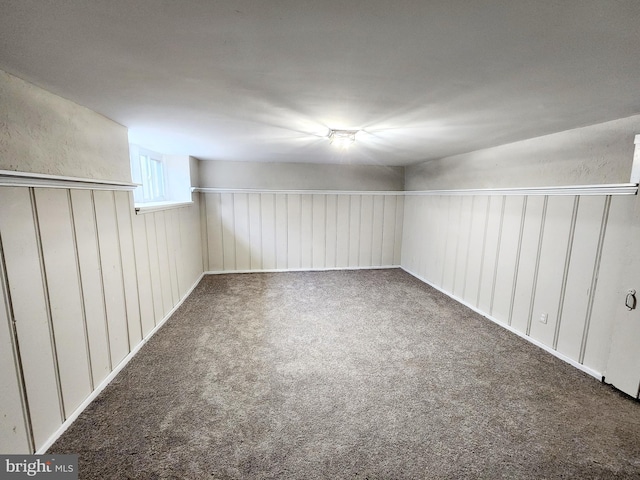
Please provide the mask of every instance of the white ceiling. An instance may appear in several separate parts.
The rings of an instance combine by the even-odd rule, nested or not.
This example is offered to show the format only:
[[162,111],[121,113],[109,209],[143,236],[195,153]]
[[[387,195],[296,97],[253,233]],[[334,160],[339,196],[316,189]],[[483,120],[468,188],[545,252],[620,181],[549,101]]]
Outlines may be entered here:
[[[130,128],[134,138],[149,148],[172,154],[190,154],[200,159],[406,165],[640,113],[640,0],[227,0],[0,0],[0,68],[92,109]],[[356,144],[345,153],[332,148],[325,137],[329,129],[359,129]]]

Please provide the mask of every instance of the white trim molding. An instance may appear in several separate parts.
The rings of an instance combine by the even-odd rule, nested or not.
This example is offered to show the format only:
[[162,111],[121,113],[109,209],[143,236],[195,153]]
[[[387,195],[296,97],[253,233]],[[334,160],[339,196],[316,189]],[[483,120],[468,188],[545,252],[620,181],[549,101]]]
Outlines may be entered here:
[[133,191],[138,185],[133,183],[102,180],[35,173],[0,170],[0,186],[12,186],[33,187],[52,188],[75,189],[103,190],[124,191]]
[[136,214],[140,215],[174,208],[178,208],[185,207],[193,205],[194,201],[189,201],[185,202],[152,202],[141,204],[136,204],[134,206]]
[[258,194],[262,193],[273,194],[289,194],[312,195],[364,195],[404,195],[405,191],[364,191],[324,190],[296,190],[274,189],[253,189],[231,188],[192,187],[192,192],[203,193],[250,193]]
[[405,191],[404,195],[441,195],[445,196],[491,195],[534,195],[555,196],[562,195],[566,196],[589,195],[636,195],[638,192],[638,183],[625,183],[623,184],[583,185],[571,186],[524,187],[514,188],[463,189],[439,190],[413,191]]

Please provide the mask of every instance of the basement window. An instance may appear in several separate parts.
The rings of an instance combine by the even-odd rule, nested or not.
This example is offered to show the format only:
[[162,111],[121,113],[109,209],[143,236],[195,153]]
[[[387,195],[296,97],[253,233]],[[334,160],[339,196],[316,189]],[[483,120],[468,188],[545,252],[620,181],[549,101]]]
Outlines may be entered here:
[[191,195],[190,160],[188,156],[179,156],[165,155],[134,144],[130,144],[130,163],[133,182],[139,185],[134,191],[134,205],[137,213],[141,213],[180,206],[192,203]]

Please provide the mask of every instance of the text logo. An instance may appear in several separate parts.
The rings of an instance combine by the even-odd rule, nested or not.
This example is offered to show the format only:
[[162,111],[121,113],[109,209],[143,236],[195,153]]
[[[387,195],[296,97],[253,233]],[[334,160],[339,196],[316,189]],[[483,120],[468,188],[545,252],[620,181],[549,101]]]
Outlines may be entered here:
[[38,479],[61,480],[78,480],[78,455],[0,455],[0,478],[9,480],[16,479]]

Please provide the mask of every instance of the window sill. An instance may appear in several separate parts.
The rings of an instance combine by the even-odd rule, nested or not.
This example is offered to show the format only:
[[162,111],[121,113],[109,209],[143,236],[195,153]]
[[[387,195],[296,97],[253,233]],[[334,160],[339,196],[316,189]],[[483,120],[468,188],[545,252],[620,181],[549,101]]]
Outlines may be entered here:
[[135,213],[139,215],[141,214],[152,213],[157,211],[161,211],[175,208],[179,208],[187,206],[193,205],[193,201],[185,201],[181,202],[169,201],[165,201],[161,202],[157,202],[139,203],[134,204]]

